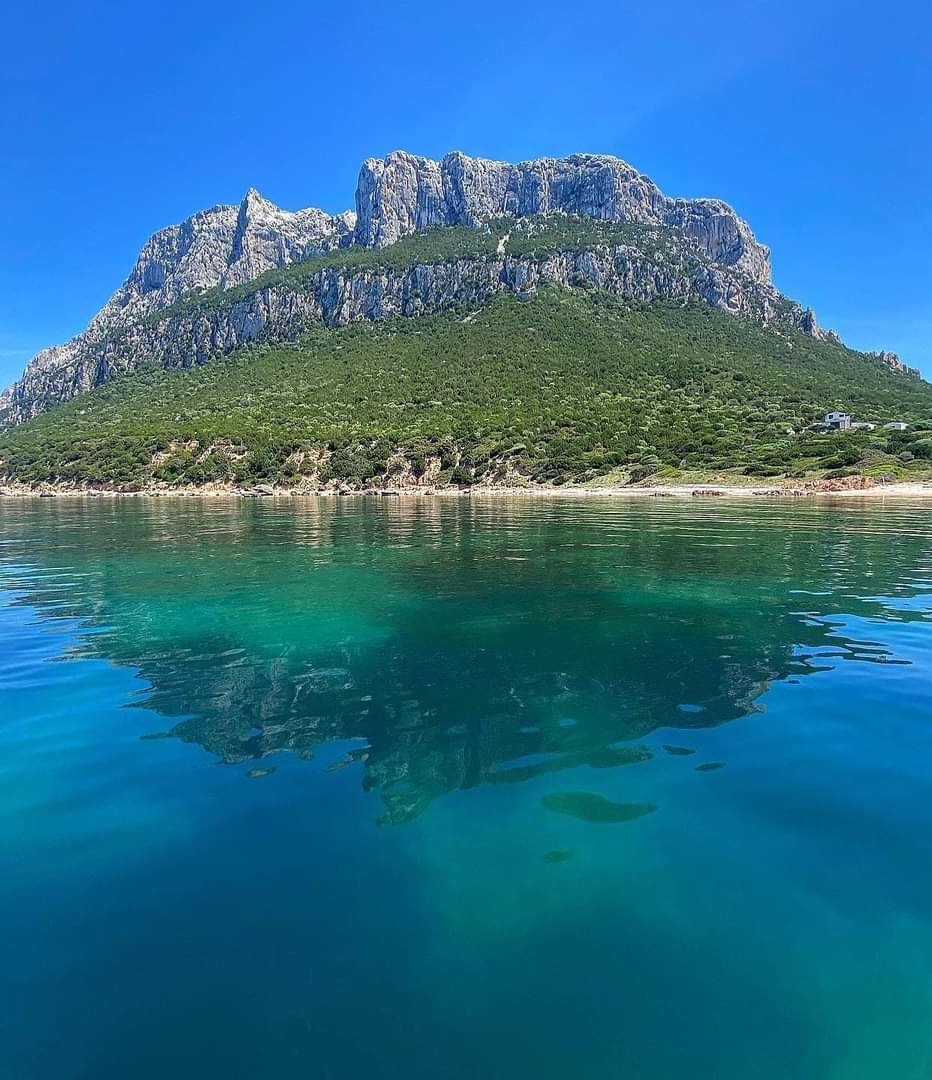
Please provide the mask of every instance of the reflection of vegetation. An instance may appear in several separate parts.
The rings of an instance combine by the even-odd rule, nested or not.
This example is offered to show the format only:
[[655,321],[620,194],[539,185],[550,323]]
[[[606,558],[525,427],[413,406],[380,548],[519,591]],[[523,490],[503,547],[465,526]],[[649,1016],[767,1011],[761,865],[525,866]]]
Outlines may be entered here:
[[579,765],[585,765],[591,768],[612,768],[639,763],[650,760],[653,756],[649,749],[643,746],[621,747],[607,746],[585,747],[575,751],[568,750],[558,755],[554,755],[546,760],[528,764],[515,764],[507,763],[490,771],[486,778],[490,782],[509,782],[526,780],[546,773]]
[[652,803],[618,803],[594,793],[584,792],[563,792],[549,794],[542,797],[541,804],[546,809],[593,823],[617,823],[631,821],[654,812],[658,808]]
[[[896,660],[880,642],[847,640],[832,617],[841,611],[872,615],[884,612],[882,601],[856,598],[908,593],[907,568],[930,564],[932,538],[896,511],[849,511],[829,506],[676,506],[667,502],[470,500],[316,501],[302,506],[190,500],[49,501],[6,506],[1,528],[6,563],[40,569],[21,578],[23,600],[53,614],[75,614],[100,631],[82,638],[81,651],[135,667],[147,685],[138,702],[165,717],[172,736],[200,745],[226,762],[262,769],[268,755],[287,750],[309,758],[327,741],[349,743],[330,769],[357,770],[384,801],[386,822],[409,821],[444,793],[483,784],[538,781],[569,770],[632,767],[658,753],[685,754],[699,740],[657,729],[701,730],[750,714],[772,680],[799,677],[849,657],[868,662]],[[923,611],[902,610],[895,617],[925,619]]]
[[[787,329],[779,333],[703,305],[626,304],[602,294],[573,290],[545,290],[533,301],[501,296],[465,321],[459,314],[351,325],[340,330],[312,329],[297,345],[258,345],[193,370],[148,371],[114,381],[0,436],[0,472],[27,482],[55,481],[118,485],[231,483],[336,484],[363,487],[429,475],[432,483],[466,485],[522,476],[537,483],[557,485],[611,475],[621,482],[706,473],[745,477],[860,472],[896,477],[932,471],[932,385],[890,372],[877,360]],[[818,433],[805,429],[835,405],[845,405],[860,419],[882,422],[897,417],[914,423],[907,432],[865,431]]]

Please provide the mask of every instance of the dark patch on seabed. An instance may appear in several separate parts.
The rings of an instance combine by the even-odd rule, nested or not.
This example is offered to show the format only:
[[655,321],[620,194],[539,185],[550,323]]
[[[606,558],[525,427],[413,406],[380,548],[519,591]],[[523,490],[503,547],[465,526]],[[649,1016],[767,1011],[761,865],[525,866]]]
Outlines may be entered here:
[[615,823],[631,821],[651,813],[658,809],[655,805],[648,803],[618,803],[597,794],[586,792],[560,792],[542,796],[541,803],[546,809],[593,823]]
[[571,849],[554,849],[545,853],[542,857],[546,863],[560,863],[568,861],[574,858],[576,853]]

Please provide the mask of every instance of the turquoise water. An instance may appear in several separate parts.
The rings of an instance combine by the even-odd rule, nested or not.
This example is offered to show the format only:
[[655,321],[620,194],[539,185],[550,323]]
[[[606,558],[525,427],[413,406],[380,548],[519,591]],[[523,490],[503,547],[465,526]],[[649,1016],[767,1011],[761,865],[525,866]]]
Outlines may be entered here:
[[81,1078],[476,1078],[930,1078],[932,1070],[932,508],[915,505],[681,503],[674,500],[350,500],[3,500],[0,512],[0,1070],[2,1080]]

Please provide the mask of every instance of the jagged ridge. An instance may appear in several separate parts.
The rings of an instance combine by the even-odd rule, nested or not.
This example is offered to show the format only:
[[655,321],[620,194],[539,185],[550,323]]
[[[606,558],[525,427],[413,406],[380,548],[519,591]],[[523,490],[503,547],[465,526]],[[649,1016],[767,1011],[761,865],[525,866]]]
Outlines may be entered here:
[[755,240],[748,226],[726,204],[710,199],[669,199],[647,178],[618,158],[582,154],[564,159],[544,159],[513,165],[451,153],[438,162],[399,151],[363,164],[356,193],[356,210],[333,216],[316,209],[286,212],[250,190],[239,206],[219,206],[196,214],[181,224],[158,231],[145,245],[130,276],[80,336],[65,344],[42,351],[28,366],[22,379],[3,395],[0,412],[8,422],[17,422],[104,381],[113,369],[107,358],[113,338],[195,290],[242,285],[269,270],[346,246],[382,248],[412,233],[440,226],[463,225],[474,228],[497,216],[517,217],[558,212],[605,220],[667,226],[677,229],[713,262],[740,272],[750,281],[766,286],[770,280],[769,251]]
[[[0,418],[18,423],[69,397],[93,387],[106,378],[107,367],[103,360],[108,341],[117,333],[139,322],[152,312],[163,309],[190,292],[213,287],[229,288],[254,279],[265,271],[326,252],[352,242],[356,214],[350,211],[333,216],[312,208],[295,212],[284,211],[250,188],[239,205],[221,205],[196,213],[180,224],[160,229],[145,244],[129,277],[91,321],[86,331],[66,343],[43,350],[28,364],[23,377],[0,397]],[[49,386],[60,386],[61,397],[49,397]]]
[[771,281],[770,250],[756,241],[749,227],[726,203],[712,199],[677,199],[666,197],[651,180],[620,159],[603,155],[576,155],[563,159],[544,158],[515,165],[473,158],[455,151],[438,162],[397,151],[384,159],[368,159],[362,167],[357,190],[356,242],[368,246],[385,246],[412,232],[434,227],[463,224],[472,227],[505,214],[517,218],[561,212],[599,219],[675,227],[697,242],[712,261],[739,269],[755,281],[766,285]]
[[[331,328],[356,321],[435,314],[454,307],[475,308],[504,291],[526,298],[545,285],[592,287],[625,299],[647,302],[659,299],[706,303],[765,324],[776,322],[817,334],[811,312],[784,300],[776,290],[712,263],[691,243],[668,230],[628,228],[622,243],[614,230],[593,232],[592,239],[569,245],[560,230],[551,231],[532,220],[522,254],[508,254],[505,239],[490,233],[474,252],[458,256],[455,230],[432,239],[433,260],[423,260],[425,242],[413,236],[382,252],[373,251],[347,265],[332,265],[333,259],[310,260],[285,272],[265,274],[251,285],[189,298],[129,325],[102,341],[87,365],[63,366],[33,375],[30,388],[33,404],[40,407],[69,399],[87,386],[97,385],[143,366],[184,367],[200,364],[255,341],[279,342],[295,339],[309,323],[321,321]],[[438,254],[448,240],[449,255]]]
[[[0,424],[12,425],[143,364],[186,367],[262,337],[282,341],[299,333],[309,320],[322,319],[329,325],[396,314],[428,314],[455,304],[476,304],[505,289],[521,294],[540,282],[567,285],[583,283],[632,299],[701,300],[767,324],[776,318],[820,336],[813,314],[784,298],[772,287],[769,250],[757,242],[748,225],[720,200],[670,198],[629,164],[611,156],[581,155],[513,164],[477,159],[455,151],[437,162],[400,151],[363,163],[356,192],[356,210],[332,216],[314,208],[289,213],[249,190],[239,206],[217,206],[158,232],[146,243],[129,277],[82,333],[66,344],[41,351],[27,367],[22,378],[0,396]],[[466,265],[457,257],[418,266],[417,251],[406,266],[383,272],[355,265],[321,267],[296,290],[292,280],[269,287],[263,275],[337,251],[390,251],[406,238],[439,228],[484,229],[497,220],[528,221],[553,214],[631,226],[631,235],[553,250],[547,259],[513,259],[504,251],[509,227],[503,224],[494,258]],[[175,313],[180,301],[206,291],[231,290],[231,302],[153,322],[160,312]],[[882,354],[891,370],[914,374],[892,354]],[[658,260],[657,235],[666,237],[666,250]],[[255,280],[256,290],[241,294]]]

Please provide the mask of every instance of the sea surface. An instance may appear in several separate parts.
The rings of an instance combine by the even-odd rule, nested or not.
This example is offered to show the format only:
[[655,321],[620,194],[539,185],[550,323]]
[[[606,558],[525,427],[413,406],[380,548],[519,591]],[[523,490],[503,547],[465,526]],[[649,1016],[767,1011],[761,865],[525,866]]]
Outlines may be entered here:
[[923,504],[594,498],[513,499],[9,499],[0,501],[0,1080],[186,1080],[190,1078],[682,1080],[928,1080],[932,1075],[932,507]]

